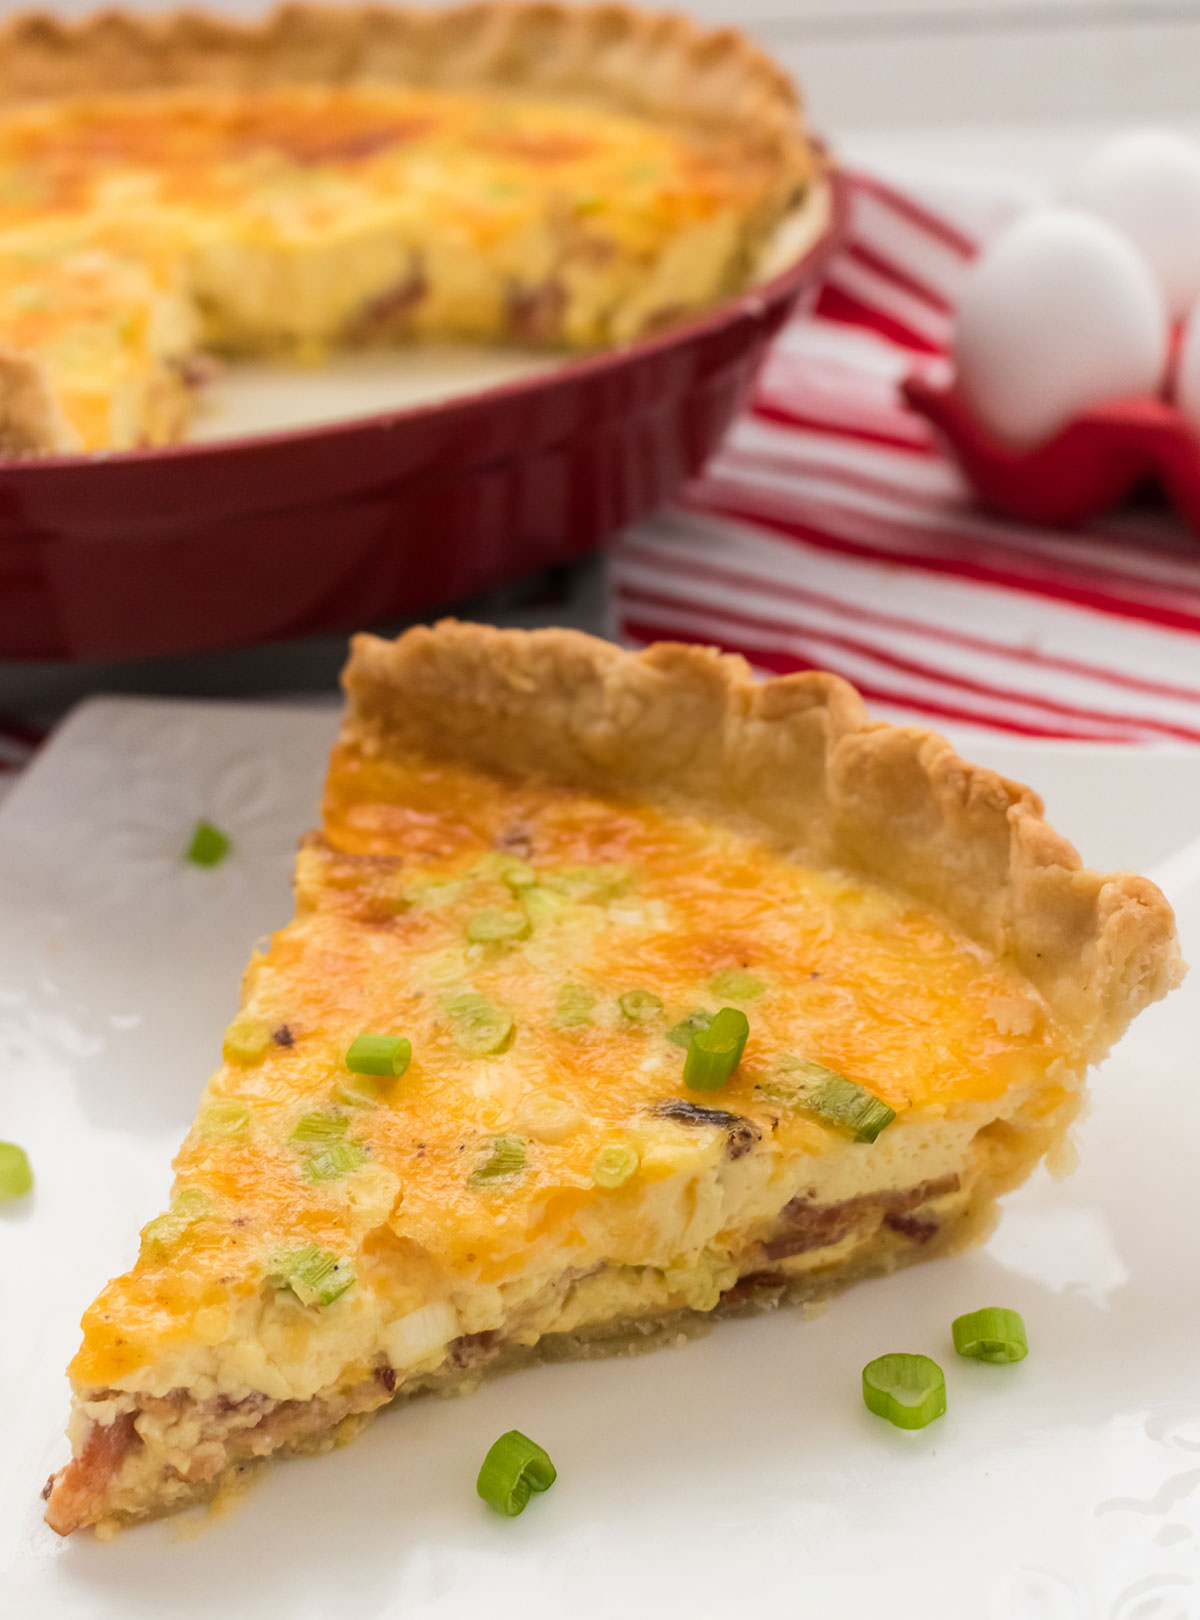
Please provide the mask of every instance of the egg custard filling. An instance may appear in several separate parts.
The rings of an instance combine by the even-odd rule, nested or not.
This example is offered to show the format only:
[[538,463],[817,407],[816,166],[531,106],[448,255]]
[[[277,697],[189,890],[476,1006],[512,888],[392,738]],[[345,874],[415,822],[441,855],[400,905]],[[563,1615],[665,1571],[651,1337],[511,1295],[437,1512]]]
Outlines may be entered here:
[[[738,660],[667,646],[636,657],[569,632],[507,633],[447,624],[388,644],[360,637],[348,672],[349,716],[328,776],[322,826],[299,850],[295,916],[251,962],[217,1069],[177,1160],[172,1206],[143,1229],[138,1261],[90,1307],[74,1365],[73,1461],[50,1483],[47,1519],[59,1531],[190,1502],[245,1459],[330,1443],[388,1401],[527,1360],[647,1344],[720,1311],[808,1298],[956,1247],[986,1232],[994,1205],[1061,1137],[1080,1105],[1084,1072],[1133,1012],[1180,976],[1170,908],[1145,880],[1083,872],[1027,791],[963,764],[938,737],[868,722],[850,688],[817,674],[754,685]],[[723,1057],[719,1031],[742,1032]]]
[[[812,192],[816,166],[790,85],[748,42],[617,9],[493,4],[428,16],[389,7],[294,8],[253,26],[212,20],[198,37],[195,16],[67,24],[24,16],[0,33],[0,451],[121,449],[173,441],[187,428],[201,355],[277,355],[314,364],[338,349],[432,338],[572,350],[615,344],[674,323],[747,283],[779,219]],[[2,408],[38,386],[38,411]]]

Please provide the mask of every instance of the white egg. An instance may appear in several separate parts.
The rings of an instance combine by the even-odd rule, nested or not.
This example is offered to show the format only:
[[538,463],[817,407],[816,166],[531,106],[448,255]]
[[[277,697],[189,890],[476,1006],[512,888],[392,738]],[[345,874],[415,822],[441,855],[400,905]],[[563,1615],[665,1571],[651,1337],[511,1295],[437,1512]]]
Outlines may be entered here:
[[1196,300],[1187,320],[1176,362],[1174,380],[1174,394],[1176,403],[1195,431],[1200,435],[1200,299]]
[[1143,258],[1110,224],[1076,210],[1048,207],[1026,215],[989,245],[967,276],[957,310],[953,349],[959,387],[978,418],[998,436],[1020,445],[1043,441],[1088,407],[1112,398],[1158,393],[1164,378],[1169,328],[1162,296]]
[[1145,255],[1162,288],[1172,318],[1182,317],[1200,294],[1200,143],[1165,131],[1147,130],[1119,137],[1100,148],[1070,190],[1070,202],[1104,218],[1125,234]]

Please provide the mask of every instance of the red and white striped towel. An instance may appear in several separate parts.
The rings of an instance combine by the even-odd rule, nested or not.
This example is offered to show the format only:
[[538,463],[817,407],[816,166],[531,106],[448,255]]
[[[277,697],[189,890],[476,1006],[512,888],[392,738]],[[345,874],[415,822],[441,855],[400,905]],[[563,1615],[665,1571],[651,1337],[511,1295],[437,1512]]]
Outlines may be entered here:
[[631,529],[614,550],[610,576],[619,633],[634,645],[665,637],[701,640],[741,653],[763,672],[823,667],[849,677],[880,712],[1044,737],[1136,742],[1200,741],[1200,544],[1166,513],[1131,509],[1081,532],[1031,529],[980,510],[925,422],[901,403],[897,384],[916,365],[932,366],[945,351],[957,290],[977,247],[1028,195],[1011,187],[897,189],[874,176],[854,174],[849,241],[829,270],[815,312],[788,325],[768,358],[752,404],[706,472],[668,513]]

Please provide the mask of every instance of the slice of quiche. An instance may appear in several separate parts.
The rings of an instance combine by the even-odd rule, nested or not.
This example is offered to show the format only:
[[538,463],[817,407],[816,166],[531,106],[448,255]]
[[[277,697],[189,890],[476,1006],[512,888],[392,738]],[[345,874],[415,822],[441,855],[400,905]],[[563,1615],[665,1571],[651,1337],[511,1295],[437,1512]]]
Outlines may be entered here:
[[486,1367],[646,1344],[723,1310],[819,1296],[854,1280],[949,1251],[987,1232],[994,1205],[1060,1139],[1080,1105],[1084,1075],[1138,1012],[1182,977],[1170,907],[1146,879],[1086,871],[1028,790],[964,762],[935,734],[870,722],[851,687],[816,672],[756,683],[741,660],[672,644],[636,656],[571,632],[508,633],[450,622],[387,642],[360,637],[346,675],[349,710],[328,778],[322,831],[306,838],[297,863],[297,915],[252,962],[218,1068],[179,1156],[171,1207],[143,1229],[139,1259],[87,1311],[74,1379],[73,1458],[49,1483],[47,1518],[56,1531],[151,1514],[194,1500],[245,1460],[331,1444],[391,1399],[475,1380]]

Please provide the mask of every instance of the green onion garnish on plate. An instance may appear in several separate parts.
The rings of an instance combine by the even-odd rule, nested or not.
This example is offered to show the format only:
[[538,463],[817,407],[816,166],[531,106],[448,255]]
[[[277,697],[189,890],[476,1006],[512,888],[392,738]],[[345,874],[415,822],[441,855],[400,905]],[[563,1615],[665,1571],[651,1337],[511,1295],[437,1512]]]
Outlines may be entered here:
[[412,1056],[411,1042],[407,1038],[363,1032],[353,1040],[345,1055],[345,1066],[352,1074],[393,1077],[402,1075],[410,1065]]
[[957,1317],[952,1324],[952,1333],[955,1350],[961,1356],[996,1364],[1013,1363],[1024,1359],[1028,1352],[1026,1329],[1021,1314],[1008,1308],[991,1307],[977,1310]]
[[946,1407],[946,1389],[943,1371],[931,1358],[919,1354],[889,1353],[874,1359],[863,1368],[862,1377],[863,1398],[869,1410],[900,1428],[913,1430],[922,1428],[945,1413]]
[[314,1245],[276,1255],[270,1279],[277,1288],[289,1290],[305,1306],[327,1306],[343,1295],[355,1282],[356,1274],[352,1263]]
[[33,1187],[33,1174],[26,1151],[16,1144],[8,1142],[0,1142],[0,1203],[26,1196]]
[[624,1017],[633,1023],[645,1023],[655,1018],[663,1012],[663,1002],[655,993],[644,989],[634,989],[622,994],[618,999],[618,1004]]
[[728,1081],[740,1063],[749,1033],[749,1024],[746,1015],[738,1009],[725,1007],[716,1014],[708,1027],[694,1030],[690,1038],[684,1066],[684,1081],[692,1090],[711,1091],[719,1089]]
[[477,1479],[477,1493],[493,1510],[506,1516],[516,1516],[525,1510],[532,1493],[546,1491],[556,1481],[556,1470],[545,1450],[519,1431],[513,1430],[501,1436],[488,1451]]
[[465,932],[469,942],[475,944],[502,944],[513,943],[528,937],[531,931],[530,917],[523,911],[503,908],[490,908],[475,913],[467,920]]
[[196,822],[189,844],[185,852],[185,858],[194,865],[210,868],[219,864],[231,850],[231,841],[227,834],[206,820]]
[[526,1166],[526,1147],[522,1139],[509,1135],[500,1135],[491,1139],[489,1157],[475,1168],[469,1179],[471,1186],[484,1186],[518,1173]]

